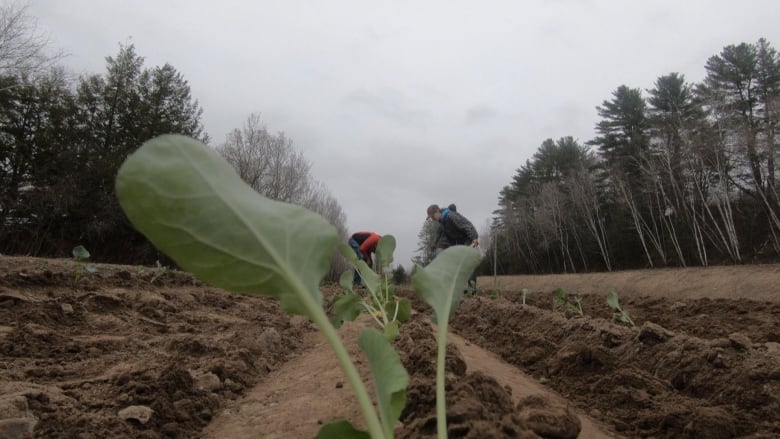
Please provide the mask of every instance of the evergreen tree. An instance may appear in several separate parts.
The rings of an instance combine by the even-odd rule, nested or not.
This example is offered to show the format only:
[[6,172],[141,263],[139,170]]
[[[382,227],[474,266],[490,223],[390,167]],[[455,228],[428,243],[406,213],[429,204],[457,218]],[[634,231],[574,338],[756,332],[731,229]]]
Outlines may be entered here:
[[679,168],[684,137],[688,134],[685,130],[690,130],[702,120],[703,114],[700,104],[695,100],[693,86],[685,82],[684,74],[672,73],[658,78],[655,83],[655,88],[648,90],[649,97],[648,122],[653,137],[658,140],[662,147],[670,151],[670,161]]
[[[201,108],[191,97],[188,83],[170,65],[144,70],[143,60],[131,46],[121,46],[117,57],[106,57],[107,67],[105,75],[92,74],[81,78],[74,92],[59,70],[46,77],[28,78],[24,76],[2,78],[3,83],[14,86],[0,89],[0,120],[0,179],[3,185],[0,209],[14,211],[13,227],[3,229],[3,251],[49,256],[66,255],[75,244],[84,244],[97,259],[107,261],[139,261],[154,262],[159,256],[146,239],[130,226],[120,208],[114,194],[114,178],[119,167],[126,157],[148,139],[160,134],[175,133],[205,139],[201,122]],[[46,248],[37,243],[47,242]]]
[[[721,133],[727,147],[731,146],[735,154],[729,154],[738,168],[743,166],[748,172],[737,176],[735,184],[746,193],[756,197],[755,188],[762,186],[765,173],[762,168],[762,160],[758,145],[760,126],[759,114],[761,105],[758,78],[758,60],[756,47],[752,44],[742,43],[738,45],[726,46],[720,54],[709,58],[705,66],[707,74],[701,87],[697,90],[702,97],[711,117]],[[745,155],[735,153],[740,149],[744,149]]]
[[406,283],[408,279],[404,266],[399,264],[396,268],[392,270],[391,278],[391,282],[395,285],[402,285]]
[[144,58],[138,55],[133,44],[121,47],[116,57],[106,57],[106,73],[102,75],[93,74],[81,79],[77,91],[77,112],[82,133],[80,144],[76,145],[81,171],[75,177],[82,202],[73,207],[73,221],[81,225],[78,231],[72,231],[73,236],[84,242],[91,242],[95,257],[104,258],[138,251],[150,259],[156,255],[145,239],[130,226],[120,208],[114,194],[114,178],[119,167],[128,155],[137,149],[144,141],[161,134],[173,133],[204,139],[203,129],[200,120],[202,112],[197,102],[192,99],[188,83],[170,64],[150,69],[144,68]]
[[69,147],[74,133],[74,100],[62,70],[53,69],[45,75],[10,77],[5,77],[5,83],[11,86],[0,89],[0,215],[6,223],[0,232],[1,252],[36,254],[47,246],[53,251],[59,250],[58,240],[52,240],[50,234],[61,228],[79,195],[72,184],[71,171],[76,169],[74,159]]
[[426,220],[423,224],[421,229],[418,234],[418,247],[416,251],[416,256],[413,257],[412,262],[415,264],[423,267],[428,265],[432,261],[435,256],[436,238],[438,229],[440,225],[438,222],[430,220]]
[[646,103],[639,89],[632,89],[622,84],[613,94],[613,99],[602,103],[597,109],[599,115],[603,120],[596,125],[597,137],[588,143],[597,146],[605,160],[608,168],[620,170],[634,177],[639,175],[641,155],[648,149],[646,109]]
[[780,120],[780,57],[777,52],[763,37],[757,44],[758,77],[757,81],[761,106],[759,113],[762,118],[762,126],[766,147],[767,171],[767,180],[766,184],[768,197],[772,202],[772,207],[777,208],[780,204],[777,191],[775,162],[777,149],[776,140],[776,128]]

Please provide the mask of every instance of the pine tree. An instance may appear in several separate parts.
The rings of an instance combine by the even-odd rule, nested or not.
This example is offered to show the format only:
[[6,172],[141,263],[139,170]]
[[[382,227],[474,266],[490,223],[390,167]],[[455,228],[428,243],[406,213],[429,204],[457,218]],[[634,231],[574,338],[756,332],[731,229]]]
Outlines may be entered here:
[[437,232],[440,225],[438,222],[430,220],[426,220],[423,224],[418,236],[418,247],[416,251],[416,256],[413,257],[412,262],[415,264],[423,267],[429,264],[435,256],[436,238]]
[[613,94],[613,100],[605,101],[597,109],[599,115],[603,120],[596,125],[598,136],[589,143],[598,147],[609,168],[616,169],[635,177],[639,175],[641,156],[648,148],[646,110],[646,103],[639,89],[632,89],[622,84]]

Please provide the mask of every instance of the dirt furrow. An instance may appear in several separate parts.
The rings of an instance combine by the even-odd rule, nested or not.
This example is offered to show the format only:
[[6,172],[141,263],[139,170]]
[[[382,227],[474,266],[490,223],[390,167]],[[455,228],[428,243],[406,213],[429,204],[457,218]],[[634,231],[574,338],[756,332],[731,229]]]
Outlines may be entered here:
[[[268,439],[314,438],[324,423],[339,419],[348,419],[359,426],[362,418],[357,403],[332,351],[320,332],[310,332],[305,336],[303,347],[298,355],[278,369],[273,371],[242,398],[228,405],[203,432],[203,439],[254,439],[260,437]],[[345,326],[339,331],[351,355],[357,355],[356,338],[360,328],[358,324]]]
[[[450,333],[447,340],[456,346],[463,356],[469,370],[482,372],[494,378],[502,385],[510,387],[514,403],[520,402],[522,398],[529,396],[539,396],[550,399],[565,406],[569,405],[566,399],[529,376],[516,367],[500,359],[497,355],[469,342],[458,335]],[[608,429],[587,416],[577,413],[581,423],[581,430],[576,439],[607,439],[621,437],[614,433],[607,433]]]
[[[330,348],[320,333],[312,332],[305,336],[303,348],[297,356],[271,373],[253,388],[242,398],[231,403],[203,431],[203,439],[217,439],[227,437],[238,439],[252,439],[261,436],[268,439],[295,438],[311,438],[315,436],[323,424],[341,419],[347,419],[358,425],[362,425],[362,417],[356,401]],[[486,350],[468,342],[456,334],[450,334],[448,339],[460,354],[468,372],[478,372],[493,379],[506,389],[510,389],[513,405],[530,396],[546,401],[553,401],[556,407],[565,407],[569,404],[559,395]],[[372,386],[368,373],[356,344],[357,337],[364,327],[371,324],[370,320],[362,319],[357,322],[345,325],[339,331],[350,353],[356,362],[368,388]],[[583,414],[577,413],[582,427],[578,439],[599,439],[619,437]],[[464,374],[459,373],[457,379],[463,380]],[[416,402],[409,400],[410,405],[415,406]]]

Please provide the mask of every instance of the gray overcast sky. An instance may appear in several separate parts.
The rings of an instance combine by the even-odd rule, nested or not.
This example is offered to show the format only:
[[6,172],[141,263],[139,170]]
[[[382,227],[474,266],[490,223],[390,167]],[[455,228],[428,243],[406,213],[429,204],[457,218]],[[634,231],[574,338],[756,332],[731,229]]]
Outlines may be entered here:
[[54,45],[71,54],[63,63],[77,73],[105,73],[105,56],[115,56],[121,43],[132,42],[148,67],[170,63],[184,75],[204,110],[203,121],[214,145],[221,144],[230,130],[241,127],[249,114],[258,111],[271,132],[284,131],[313,164],[312,174],[329,188],[346,212],[349,231],[368,229],[397,237],[396,261],[409,268],[428,203],[453,203],[481,231],[486,228],[500,191],[545,139],[572,136],[582,142],[592,139],[598,118],[595,108],[622,84],[648,90],[659,76],[679,71],[691,82],[703,80],[706,60],[727,45],[767,38],[775,48],[780,48],[780,1],[629,0],[433,1],[363,1],[31,0],[30,13],[38,18],[39,27],[49,33]]

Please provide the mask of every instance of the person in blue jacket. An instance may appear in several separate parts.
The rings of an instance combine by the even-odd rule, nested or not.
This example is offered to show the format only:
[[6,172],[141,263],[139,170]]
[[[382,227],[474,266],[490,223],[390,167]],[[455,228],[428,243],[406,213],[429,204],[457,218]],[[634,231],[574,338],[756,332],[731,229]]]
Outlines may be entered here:
[[[453,209],[448,208],[440,209],[438,205],[432,204],[427,209],[427,216],[426,220],[432,220],[437,221],[440,225],[440,232],[446,240],[449,245],[468,245],[474,247],[478,247],[479,243],[479,238],[475,227],[468,219]],[[474,292],[476,292],[476,273],[472,273],[468,281],[469,287]]]
[[[453,245],[447,238],[444,232],[443,226],[438,222],[436,222],[436,231],[435,236],[433,242],[433,251],[434,257],[437,256],[447,248]],[[450,210],[448,211],[454,212],[457,210],[455,204],[451,204],[446,208]]]

